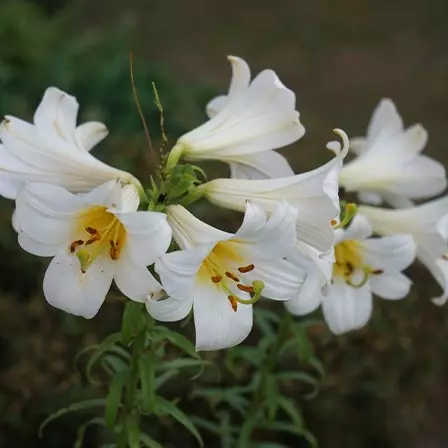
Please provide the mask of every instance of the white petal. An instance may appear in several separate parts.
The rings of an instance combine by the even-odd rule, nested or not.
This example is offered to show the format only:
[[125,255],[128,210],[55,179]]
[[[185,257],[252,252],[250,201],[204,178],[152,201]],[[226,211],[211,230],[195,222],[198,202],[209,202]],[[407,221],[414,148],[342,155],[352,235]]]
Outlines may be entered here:
[[275,151],[266,151],[261,153],[245,155],[235,159],[230,164],[231,178],[240,179],[264,179],[286,177],[295,175],[293,171],[285,157],[284,157]]
[[202,283],[197,283],[195,287],[193,308],[196,333],[196,350],[200,351],[205,350],[217,350],[232,347],[242,342],[249,334],[252,328],[253,318],[251,305],[244,305],[238,304],[237,311],[233,310],[231,304],[226,295],[220,288],[213,286],[210,282],[210,286]]
[[128,257],[121,257],[117,264],[114,276],[114,280],[117,286],[123,294],[133,300],[144,303],[147,301],[148,297],[152,295],[159,295],[162,291],[162,287],[144,265],[136,264]]
[[374,275],[369,278],[369,284],[373,293],[381,298],[395,300],[404,298],[408,294],[412,284],[411,280],[404,275],[400,273],[389,274],[385,273],[386,274]]
[[286,260],[279,261],[270,263],[266,262],[257,263],[254,270],[244,276],[244,280],[260,280],[264,282],[264,286],[262,296],[274,300],[288,300],[298,295],[305,281],[306,276],[304,271],[301,268]]
[[54,256],[61,251],[62,248],[61,245],[56,245],[44,244],[37,241],[32,238],[22,231],[18,231],[18,242],[22,249],[34,255],[44,257]]
[[412,263],[415,258],[416,252],[416,245],[411,235],[395,235],[378,238],[373,238],[366,240],[361,243],[363,260],[368,265],[375,269],[383,270],[387,272],[397,273],[407,268]]
[[168,295],[178,299],[186,298],[192,300],[196,275],[203,261],[212,249],[215,243],[208,245],[202,245],[197,248],[172,252],[165,254],[156,261],[155,265],[155,269],[160,277],[162,284]]
[[16,202],[16,223],[20,229],[30,237],[40,243],[52,245],[56,245],[69,244],[71,235],[76,224],[75,220],[83,210],[87,209],[87,204],[79,197],[70,193],[63,188],[53,185],[33,183],[28,185],[18,196]]
[[102,123],[98,122],[87,122],[77,127],[75,133],[75,137],[81,149],[83,149],[88,152],[108,135],[108,130],[106,126]]
[[368,238],[368,237],[372,235],[372,227],[368,219],[364,216],[358,213],[352,220],[348,228],[343,231],[343,235],[342,240],[364,240]]
[[100,184],[93,189],[81,195],[82,198],[87,202],[93,205],[99,205],[109,207],[114,211],[117,209],[120,210],[122,209],[122,200],[121,185],[119,179],[115,178],[104,183]]
[[240,94],[249,87],[251,76],[251,72],[247,63],[241,58],[233,56],[228,56],[228,60],[231,62],[232,70],[232,76],[228,94],[227,96],[223,95],[213,99],[208,103],[206,108],[207,114],[210,118],[214,116],[222,110],[228,103],[230,99],[236,95]]
[[156,300],[151,298],[146,301],[146,307],[149,314],[158,321],[167,322],[175,322],[184,319],[188,315],[192,308],[193,304],[192,298],[186,299],[185,298],[179,299],[168,297],[169,298]]
[[368,321],[372,313],[372,296],[369,287],[366,285],[361,288],[353,288],[343,283],[333,283],[328,290],[328,297],[324,299],[322,306],[323,313],[326,321],[331,331],[335,334],[341,334],[350,331],[362,328]]
[[388,137],[392,137],[403,131],[403,122],[392,100],[388,99],[382,99],[375,110],[369,125],[367,133],[369,140],[372,140],[382,133]]
[[167,208],[167,218],[173,232],[173,238],[179,246],[182,249],[195,247],[201,244],[214,244],[221,240],[226,240],[230,238],[232,234],[224,232],[209,225],[197,218],[184,207],[180,205],[172,205]]
[[114,213],[123,224],[127,232],[125,246],[131,260],[136,264],[143,266],[148,266],[165,253],[170,245],[172,233],[171,228],[167,222],[165,214],[148,211],[139,211],[127,213]]
[[379,194],[374,192],[366,191],[359,191],[358,193],[358,197],[360,201],[368,204],[376,205],[380,205],[382,202],[382,196]]
[[69,313],[86,318],[91,318],[95,316],[105,299],[111,285],[115,269],[115,263],[108,257],[98,257],[96,261],[91,265],[84,275],[81,271],[79,261],[75,256],[63,251],[53,258],[45,274],[43,286],[45,298],[53,306]]
[[296,232],[297,210],[292,207],[285,202],[279,203],[276,209],[266,222],[266,216],[261,208],[248,202],[246,206],[246,211],[243,223],[235,235],[230,240],[233,244],[238,244],[238,251],[245,254],[248,259],[261,260],[277,260],[286,256],[294,250],[296,238]]
[[299,316],[305,315],[313,312],[318,308],[324,299],[322,287],[322,278],[318,271],[315,271],[314,274],[307,273],[305,281],[296,297],[294,297],[285,303],[285,307],[291,314]]
[[60,137],[66,140],[71,138],[75,130],[77,114],[79,105],[74,97],[54,87],[50,87],[45,92],[43,98],[34,115],[34,122],[39,129],[44,132],[52,133],[56,132]]

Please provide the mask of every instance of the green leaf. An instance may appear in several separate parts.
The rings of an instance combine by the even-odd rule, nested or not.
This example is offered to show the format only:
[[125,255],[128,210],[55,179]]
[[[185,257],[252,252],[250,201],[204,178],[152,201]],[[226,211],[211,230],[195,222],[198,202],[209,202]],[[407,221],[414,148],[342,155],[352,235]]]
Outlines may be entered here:
[[161,338],[166,338],[170,343],[177,347],[190,356],[197,359],[201,359],[199,355],[195,350],[194,344],[181,334],[170,330],[168,328],[160,326],[156,326],[156,331]]
[[126,430],[127,440],[129,448],[140,448],[140,430],[137,416],[127,416],[126,423]]
[[148,448],[163,448],[163,446],[158,442],[147,435],[142,433],[141,435],[140,433],[140,441],[143,445],[144,446]]
[[103,342],[99,344],[95,352],[91,356],[88,361],[86,367],[86,375],[89,381],[93,382],[91,383],[101,384],[100,382],[94,379],[91,374],[92,370],[96,364],[104,354],[106,352],[112,348],[120,340],[121,334],[119,333],[113,333],[105,338]]
[[191,378],[193,380],[197,379],[202,373],[205,366],[216,367],[214,363],[210,361],[198,359],[179,358],[174,360],[168,361],[161,363],[157,366],[157,370],[164,371],[193,367],[199,367],[199,372]]
[[152,354],[146,353],[141,356],[138,361],[140,379],[141,383],[142,401],[142,408],[144,412],[151,412],[154,407],[155,387],[156,389],[155,380],[155,361],[153,358]]
[[181,410],[173,403],[167,400],[160,396],[156,396],[156,413],[161,414],[170,415],[186,428],[196,439],[201,447],[204,447],[203,442],[201,437],[198,431],[192,422],[188,418],[185,413]]
[[92,425],[103,425],[104,427],[105,423],[104,418],[100,417],[94,417],[86,422],[78,428],[76,442],[75,440],[74,448],[82,448],[84,440],[85,433],[87,428]]
[[278,406],[278,400],[280,395],[276,379],[274,376],[269,376],[266,380],[265,392],[266,396],[266,404],[268,411],[268,419],[272,421],[275,419],[276,414]]
[[300,410],[296,407],[296,403],[292,400],[284,396],[280,396],[278,399],[278,403],[280,407],[288,416],[293,424],[295,424],[297,427],[304,428],[304,421],[303,416]]
[[156,390],[163,386],[166,382],[178,375],[181,372],[178,370],[172,369],[174,370],[169,370],[156,377],[154,390],[155,389]]
[[106,398],[105,413],[105,418],[106,424],[109,428],[113,428],[116,422],[119,408],[121,404],[121,399],[124,388],[129,377],[129,371],[128,370],[119,372],[115,375],[110,384],[108,394]]
[[70,404],[70,405],[65,408],[61,408],[46,418],[41,424],[39,428],[38,434],[41,439],[44,428],[51,422],[66,414],[92,408],[101,407],[105,406],[105,399],[101,398],[102,399],[94,399],[84,400],[80,402]]
[[133,329],[139,326],[142,321],[144,311],[143,308],[143,304],[129,300],[126,304],[125,309],[123,314],[121,332],[121,342],[126,345],[129,345],[132,337]]
[[306,330],[301,324],[296,324],[292,326],[291,330],[294,336],[297,346],[298,353],[298,358],[300,362],[307,362],[311,357],[313,353],[313,349],[307,335]]
[[125,362],[122,358],[112,354],[107,354],[101,359],[101,364],[106,371],[113,376],[117,373],[129,369],[129,364]]

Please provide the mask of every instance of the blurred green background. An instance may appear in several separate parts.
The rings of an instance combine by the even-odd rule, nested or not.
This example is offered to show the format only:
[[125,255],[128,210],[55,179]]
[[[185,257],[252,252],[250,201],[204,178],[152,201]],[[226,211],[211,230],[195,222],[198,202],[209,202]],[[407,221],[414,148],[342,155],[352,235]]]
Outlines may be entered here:
[[[234,54],[247,59],[255,73],[264,68],[274,68],[285,84],[296,92],[298,107],[307,132],[302,140],[284,152],[297,172],[312,168],[329,158],[323,144],[332,138],[331,129],[341,127],[351,136],[363,134],[373,109],[382,96],[393,98],[408,125],[421,121],[431,134],[426,153],[447,162],[445,133],[448,113],[448,3],[444,0],[300,0],[229,0],[225,2],[168,0],[95,0],[0,0],[0,112],[30,119],[46,86],[55,85],[77,97],[81,105],[81,120],[93,119],[105,122],[112,133],[94,152],[110,163],[135,172],[143,181],[148,174],[144,136],[132,99],[129,78],[129,50],[135,53],[136,85],[155,140],[159,137],[158,115],[153,103],[151,81],[155,81],[165,110],[166,127],[171,140],[205,120],[203,109],[208,99],[227,88],[230,71],[225,55]],[[324,448],[390,447],[435,448],[448,446],[445,405],[448,399],[448,335],[446,310],[434,307],[428,300],[438,289],[428,274],[420,266],[413,266],[409,272],[416,283],[410,296],[402,302],[375,303],[375,317],[364,330],[335,339],[319,324],[309,330],[318,354],[329,372],[318,397],[304,404],[306,420]],[[12,204],[4,199],[0,203],[0,357],[0,447],[70,447],[82,416],[66,417],[48,427],[44,439],[37,439],[37,426],[48,413],[78,397],[90,396],[92,390],[78,381],[72,362],[76,352],[119,326],[120,306],[110,299],[92,322],[65,315],[49,307],[41,296],[41,282],[47,262],[20,251],[10,224]],[[196,446],[187,438],[174,441],[171,433],[165,437],[166,447]],[[92,432],[84,445],[95,447],[98,435]],[[214,222],[227,227],[229,218],[219,215]],[[189,402],[186,398],[182,408],[188,412]]]

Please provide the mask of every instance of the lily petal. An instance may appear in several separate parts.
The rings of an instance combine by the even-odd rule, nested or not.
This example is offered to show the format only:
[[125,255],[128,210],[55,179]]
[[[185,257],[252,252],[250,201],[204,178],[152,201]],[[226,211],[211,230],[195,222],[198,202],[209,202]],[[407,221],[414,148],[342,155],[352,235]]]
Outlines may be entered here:
[[411,280],[401,273],[395,273],[391,274],[384,274],[372,276],[369,280],[369,284],[373,293],[381,298],[393,300],[405,298],[404,297],[408,294],[412,284]]

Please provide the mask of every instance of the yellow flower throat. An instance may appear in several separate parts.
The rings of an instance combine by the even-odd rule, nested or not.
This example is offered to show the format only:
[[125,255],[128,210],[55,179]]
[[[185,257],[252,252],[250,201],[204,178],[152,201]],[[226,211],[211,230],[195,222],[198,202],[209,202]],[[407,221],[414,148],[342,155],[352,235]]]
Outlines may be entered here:
[[77,237],[70,245],[69,249],[71,253],[76,255],[80,262],[82,272],[85,273],[97,258],[101,254],[107,253],[112,260],[118,260],[125,243],[126,235],[126,231],[122,223],[111,213],[107,212],[107,207],[99,206],[93,206],[80,216],[76,228],[75,233]]
[[[345,282],[351,286],[358,288],[364,286],[371,274],[372,275],[377,275],[384,272],[381,270],[375,270],[363,263],[362,251],[359,242],[354,240],[346,240],[339,243],[335,246],[335,257],[336,261],[333,265],[333,277],[338,277],[343,278]],[[363,273],[363,277],[360,282],[356,283],[353,282],[353,277],[355,273],[359,273],[360,271]]]
[[[244,264],[245,260],[239,255],[233,246],[232,242],[226,241],[217,243],[208,256],[203,262],[199,270],[198,275],[199,279],[206,282],[211,282],[217,286],[221,287],[226,294],[233,310],[236,312],[239,304],[252,304],[259,300],[261,296],[261,292],[264,287],[263,282],[255,280],[250,286],[242,282],[242,278],[245,274],[254,270],[255,264]],[[241,299],[233,289],[236,287],[239,291],[247,292],[251,297],[250,299]]]

